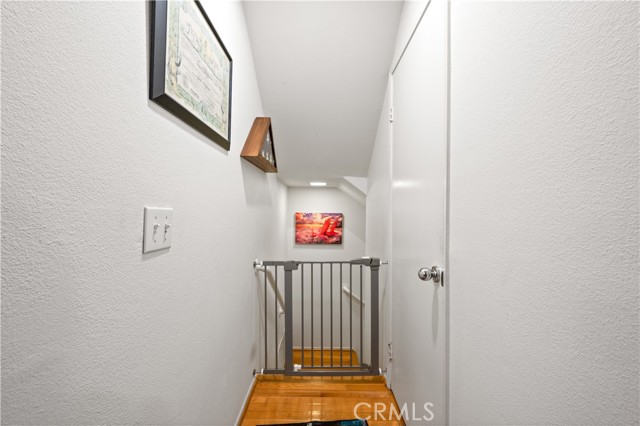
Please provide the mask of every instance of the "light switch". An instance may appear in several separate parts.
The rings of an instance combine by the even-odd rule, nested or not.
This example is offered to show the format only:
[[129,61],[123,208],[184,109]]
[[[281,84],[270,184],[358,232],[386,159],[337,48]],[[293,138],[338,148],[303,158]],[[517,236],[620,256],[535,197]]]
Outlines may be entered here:
[[143,249],[143,253],[147,253],[171,247],[173,219],[173,208],[162,208],[144,207],[144,214]]

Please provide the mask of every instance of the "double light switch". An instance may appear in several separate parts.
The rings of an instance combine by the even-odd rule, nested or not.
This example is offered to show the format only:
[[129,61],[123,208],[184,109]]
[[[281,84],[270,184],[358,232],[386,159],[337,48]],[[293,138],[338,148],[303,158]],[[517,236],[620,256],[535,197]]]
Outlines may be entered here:
[[144,212],[143,252],[147,253],[163,249],[167,249],[171,246],[173,217],[173,208],[159,208],[145,207]]

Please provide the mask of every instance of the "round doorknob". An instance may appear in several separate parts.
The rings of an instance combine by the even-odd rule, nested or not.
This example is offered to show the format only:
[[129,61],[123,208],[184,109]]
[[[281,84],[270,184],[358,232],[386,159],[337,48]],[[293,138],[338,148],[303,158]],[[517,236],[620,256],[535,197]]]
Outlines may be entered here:
[[436,283],[441,283],[443,286],[442,277],[443,273],[443,269],[437,266],[433,266],[432,268],[428,268],[424,267],[419,269],[418,276],[421,280],[426,281],[432,280]]
[[432,279],[432,273],[431,269],[424,267],[422,268],[420,268],[418,272],[418,276],[421,280],[426,281],[428,281]]

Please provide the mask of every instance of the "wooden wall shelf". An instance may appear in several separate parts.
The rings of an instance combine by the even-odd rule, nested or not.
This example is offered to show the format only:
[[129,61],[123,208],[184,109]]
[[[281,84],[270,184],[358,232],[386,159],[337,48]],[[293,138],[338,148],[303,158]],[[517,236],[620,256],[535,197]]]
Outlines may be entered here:
[[277,165],[270,117],[257,117],[254,122],[241,153],[241,157],[255,165],[255,166],[268,173],[277,173]]

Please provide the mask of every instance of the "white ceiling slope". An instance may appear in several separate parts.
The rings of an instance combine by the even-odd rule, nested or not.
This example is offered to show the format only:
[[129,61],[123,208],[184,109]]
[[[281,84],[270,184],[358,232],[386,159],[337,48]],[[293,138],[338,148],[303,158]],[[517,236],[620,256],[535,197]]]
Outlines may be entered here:
[[344,176],[366,177],[386,87],[403,1],[244,1],[244,7],[265,115],[271,116],[280,178],[290,185],[298,185],[309,180],[338,179]]

